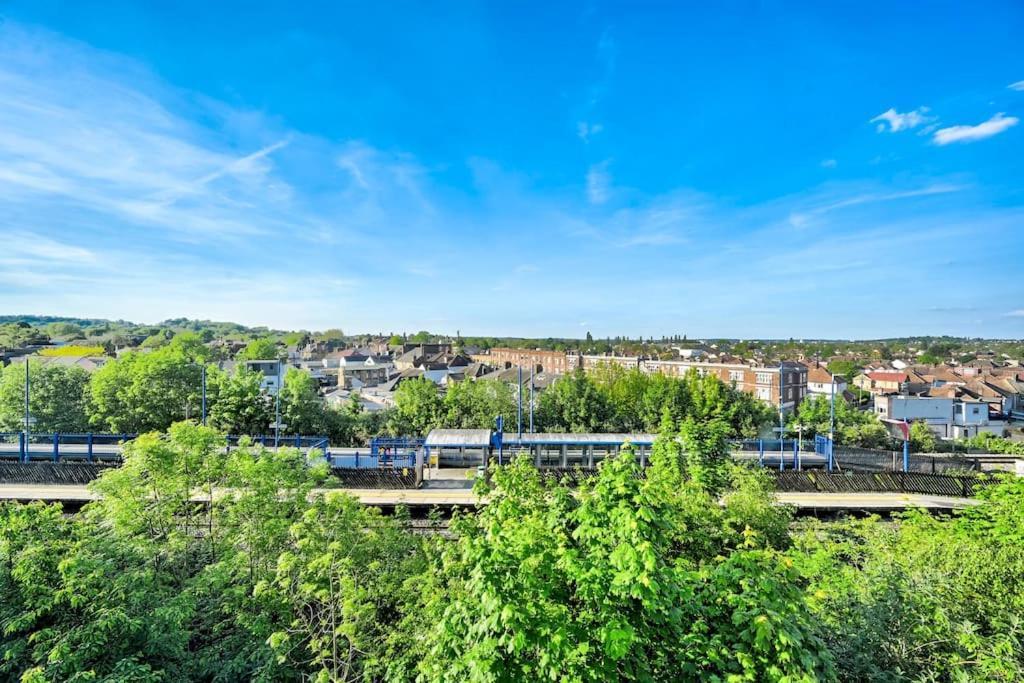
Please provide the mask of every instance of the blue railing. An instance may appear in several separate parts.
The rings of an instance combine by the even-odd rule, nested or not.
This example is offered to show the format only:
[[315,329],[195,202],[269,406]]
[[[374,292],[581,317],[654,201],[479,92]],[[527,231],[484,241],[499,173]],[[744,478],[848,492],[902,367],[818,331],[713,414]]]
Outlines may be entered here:
[[[55,462],[66,460],[83,460],[88,462],[120,460],[120,445],[137,437],[137,434],[82,433],[31,433],[27,442],[24,432],[0,432],[0,445],[17,444],[17,449],[0,449],[0,458],[15,458],[21,462],[28,462],[34,459],[43,459]],[[321,449],[326,458],[330,459],[329,440],[327,436],[285,436],[263,435],[255,436],[227,435],[226,440],[228,449],[237,446],[241,439],[248,438],[254,443],[273,447],[276,443],[283,447],[314,448]]]

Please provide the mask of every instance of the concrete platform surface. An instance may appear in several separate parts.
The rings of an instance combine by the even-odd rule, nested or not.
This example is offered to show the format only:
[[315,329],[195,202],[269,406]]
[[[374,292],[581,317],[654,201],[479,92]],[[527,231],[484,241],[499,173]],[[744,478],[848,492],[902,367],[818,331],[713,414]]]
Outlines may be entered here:
[[[947,510],[979,504],[977,500],[965,498],[920,494],[884,493],[820,493],[784,492],[776,495],[780,503],[793,505],[801,510],[862,511],[888,511],[920,507],[928,509]],[[317,489],[317,493],[342,491],[369,505],[451,506],[456,505],[473,505],[479,502],[471,490],[460,488],[423,488],[407,490],[366,489]],[[0,484],[0,500],[86,502],[98,498],[83,485],[56,485]]]

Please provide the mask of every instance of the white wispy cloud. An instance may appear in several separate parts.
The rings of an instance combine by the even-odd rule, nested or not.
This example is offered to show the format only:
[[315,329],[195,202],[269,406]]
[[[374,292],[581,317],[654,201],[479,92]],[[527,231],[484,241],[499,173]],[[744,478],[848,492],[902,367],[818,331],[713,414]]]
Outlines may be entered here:
[[1017,309],[1008,312],[1005,316],[1012,317],[1024,317],[1024,309]]
[[951,143],[979,141],[999,134],[1016,125],[1020,120],[1015,116],[1005,116],[1001,111],[985,122],[975,125],[960,125],[937,129],[933,134],[933,142],[937,145],[946,145]]
[[1010,89],[1017,91],[1024,91],[1024,80],[1022,80],[1009,84],[1007,87]]
[[823,168],[832,169],[836,168],[838,164],[835,159],[824,159],[820,164]]
[[599,205],[607,202],[611,195],[611,175],[609,171],[610,160],[605,160],[599,163],[591,165],[588,170],[586,177],[586,189],[587,197],[591,204]]
[[589,143],[591,137],[600,133],[605,129],[602,123],[589,123],[586,121],[579,121],[577,124],[577,135],[584,143]]
[[935,117],[928,115],[929,107],[921,107],[903,114],[892,108],[873,118],[868,122],[877,123],[876,129],[879,133],[887,131],[893,133],[911,129],[923,124],[934,121]]
[[3,182],[0,197],[7,205],[43,202],[52,207],[59,203],[193,240],[259,234],[295,220],[289,184],[275,174],[270,157],[288,143],[280,139],[260,145],[256,151],[237,151],[226,145],[211,144],[209,134],[171,111],[159,98],[167,92],[155,79],[132,63],[43,32],[4,22],[0,27],[0,78],[4,94],[0,101],[0,167]]
[[847,193],[841,198],[831,197],[825,200],[817,200],[809,206],[792,212],[789,216],[789,223],[795,227],[805,227],[814,219],[819,218],[831,212],[862,205],[873,204],[922,197],[952,193],[965,189],[965,185],[945,182],[937,182],[913,189],[890,191],[878,191]]

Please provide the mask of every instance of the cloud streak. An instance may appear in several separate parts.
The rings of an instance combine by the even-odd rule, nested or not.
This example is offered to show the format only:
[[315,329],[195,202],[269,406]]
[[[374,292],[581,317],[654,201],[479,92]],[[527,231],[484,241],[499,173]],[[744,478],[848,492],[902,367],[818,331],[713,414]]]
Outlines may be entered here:
[[876,130],[881,133],[886,131],[894,133],[912,129],[920,125],[934,121],[935,117],[928,115],[929,107],[922,107],[905,113],[900,113],[893,107],[868,121],[872,123],[877,123]]
[[939,129],[933,132],[933,140],[934,144],[942,146],[954,143],[966,143],[980,141],[994,136],[1004,132],[1017,124],[1019,119],[1013,116],[1006,116],[1001,112],[984,122],[976,125],[958,125]]

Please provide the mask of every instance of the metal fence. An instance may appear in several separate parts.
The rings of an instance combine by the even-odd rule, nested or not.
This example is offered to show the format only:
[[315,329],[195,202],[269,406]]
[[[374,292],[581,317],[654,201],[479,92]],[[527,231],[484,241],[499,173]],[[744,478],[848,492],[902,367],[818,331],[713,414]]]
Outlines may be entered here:
[[[119,462],[121,457],[120,450],[123,444],[136,438],[139,434],[79,433],[31,433],[27,440],[24,432],[0,432],[0,461],[32,462],[37,461],[61,462],[70,461],[99,462]],[[226,441],[228,449],[235,447],[243,440],[247,439],[254,443],[272,447],[276,444],[284,447],[315,448],[320,449],[326,457],[330,458],[329,439],[325,436],[288,436],[260,435],[256,436],[228,435]]]
[[981,488],[997,483],[997,479],[982,477],[895,471],[873,473],[805,471],[799,472],[790,471],[773,474],[778,491],[837,493],[860,492],[912,493],[960,497],[971,497]]

